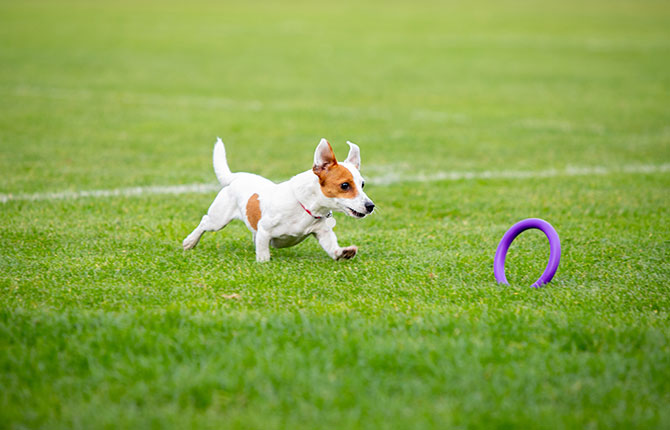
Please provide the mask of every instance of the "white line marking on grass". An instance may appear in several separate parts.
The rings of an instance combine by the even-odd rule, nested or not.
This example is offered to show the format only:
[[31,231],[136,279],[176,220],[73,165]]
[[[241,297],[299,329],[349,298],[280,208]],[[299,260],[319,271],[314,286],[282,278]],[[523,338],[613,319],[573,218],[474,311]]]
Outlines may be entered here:
[[106,197],[151,195],[168,194],[197,194],[217,192],[221,187],[217,184],[212,183],[210,184],[198,184],[163,186],[151,186],[122,188],[103,190],[94,190],[72,191],[53,192],[26,194],[0,194],[0,202],[5,203],[16,200],[27,201],[71,200],[90,197],[99,198]]
[[414,175],[403,173],[391,173],[369,179],[368,182],[378,185],[389,185],[398,183],[450,181],[480,179],[533,179],[553,177],[562,177],[619,174],[623,173],[628,174],[661,173],[670,172],[670,162],[659,165],[631,165],[612,168],[602,166],[580,167],[568,167],[564,169],[550,169],[538,171],[509,170],[469,172],[447,171],[439,171],[428,174],[420,174]]
[[[375,185],[386,186],[401,183],[419,183],[481,179],[535,179],[555,177],[594,176],[600,176],[614,174],[645,174],[670,172],[670,163],[656,165],[631,165],[616,167],[593,166],[589,167],[568,167],[564,169],[552,169],[537,171],[507,170],[493,171],[450,171],[440,171],[429,174],[420,174],[414,175],[403,173],[395,173],[368,178],[367,182]],[[135,187],[100,190],[66,191],[58,192],[7,194],[0,194],[0,203],[6,203],[12,201],[37,201],[68,200],[86,198],[119,197],[170,194],[174,195],[215,193],[220,189],[220,185],[213,183]]]

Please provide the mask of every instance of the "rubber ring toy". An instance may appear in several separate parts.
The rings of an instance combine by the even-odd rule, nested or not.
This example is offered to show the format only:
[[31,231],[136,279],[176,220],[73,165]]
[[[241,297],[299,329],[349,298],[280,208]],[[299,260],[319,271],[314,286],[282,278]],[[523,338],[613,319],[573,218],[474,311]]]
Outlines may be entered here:
[[561,252],[559,236],[554,228],[548,222],[538,218],[528,218],[513,225],[503,236],[497,248],[494,260],[494,275],[497,282],[508,285],[504,268],[506,255],[511,244],[519,234],[530,229],[539,229],[546,235],[549,241],[550,249],[550,254],[548,263],[544,271],[540,277],[531,287],[537,288],[550,282],[556,273],[559,264]]

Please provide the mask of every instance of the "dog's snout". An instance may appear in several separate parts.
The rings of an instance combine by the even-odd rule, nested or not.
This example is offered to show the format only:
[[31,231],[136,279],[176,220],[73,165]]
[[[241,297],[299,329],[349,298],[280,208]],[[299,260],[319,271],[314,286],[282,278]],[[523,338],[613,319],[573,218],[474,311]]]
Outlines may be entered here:
[[372,213],[375,207],[374,203],[373,203],[370,201],[365,203],[365,207],[368,213]]

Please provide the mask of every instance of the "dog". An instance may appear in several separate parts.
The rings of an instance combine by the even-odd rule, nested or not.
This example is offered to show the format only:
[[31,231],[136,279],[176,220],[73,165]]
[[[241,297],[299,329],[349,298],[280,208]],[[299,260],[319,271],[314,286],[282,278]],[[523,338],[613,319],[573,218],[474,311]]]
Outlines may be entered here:
[[363,218],[372,213],[376,206],[363,190],[365,182],[359,171],[361,162],[360,149],[355,143],[347,142],[350,148],[346,161],[339,163],[327,139],[321,139],[314,153],[314,163],[312,168],[293,177],[289,180],[278,184],[258,175],[244,172],[232,173],[228,166],[224,143],[218,138],[213,151],[213,163],[216,176],[222,188],[197,227],[182,241],[184,250],[194,248],[205,232],[221,230],[233,220],[241,220],[253,234],[257,262],[270,261],[270,247],[281,248],[297,245],[310,235],[314,235],[325,252],[334,260],[354,258],[358,251],[357,246],[340,247],[333,229],[335,222],[332,211],[341,212],[355,218]]

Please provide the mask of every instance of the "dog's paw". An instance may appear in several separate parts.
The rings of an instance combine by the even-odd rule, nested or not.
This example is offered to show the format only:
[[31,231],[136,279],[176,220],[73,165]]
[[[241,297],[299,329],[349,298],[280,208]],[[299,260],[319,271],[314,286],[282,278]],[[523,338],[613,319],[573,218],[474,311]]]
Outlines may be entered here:
[[267,253],[256,254],[256,262],[261,263],[270,261],[271,257],[269,252]]
[[345,259],[349,259],[353,258],[356,254],[358,250],[357,246],[354,245],[343,248],[339,248],[336,252],[336,260]]
[[182,246],[184,250],[188,250],[193,248],[197,245],[198,241],[198,238],[195,238],[190,235],[189,236],[185,238],[182,244]]

